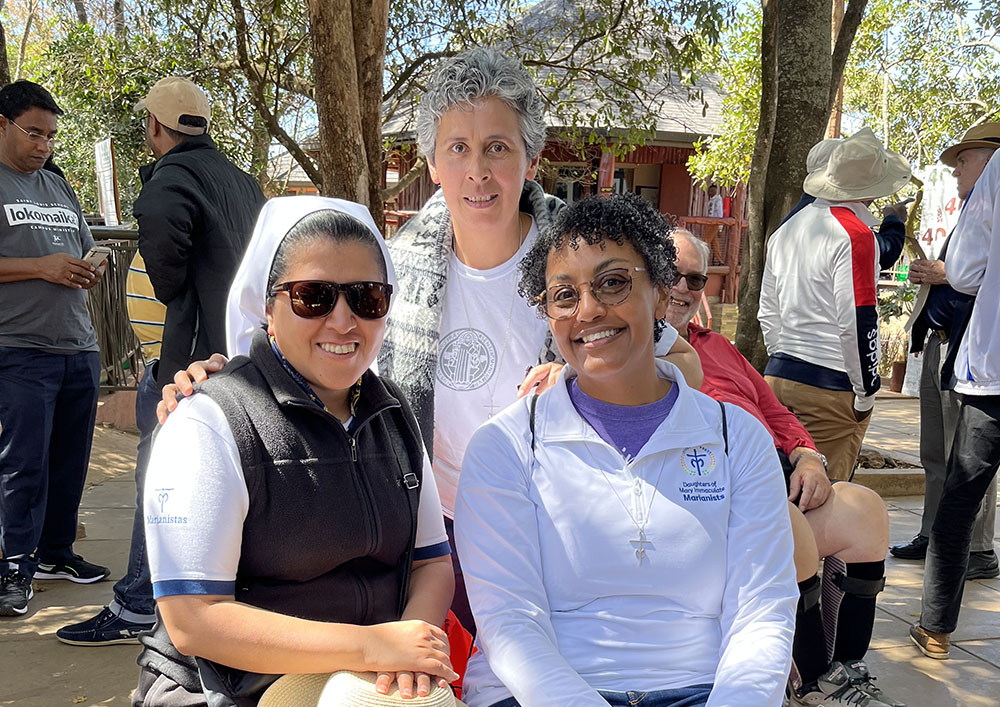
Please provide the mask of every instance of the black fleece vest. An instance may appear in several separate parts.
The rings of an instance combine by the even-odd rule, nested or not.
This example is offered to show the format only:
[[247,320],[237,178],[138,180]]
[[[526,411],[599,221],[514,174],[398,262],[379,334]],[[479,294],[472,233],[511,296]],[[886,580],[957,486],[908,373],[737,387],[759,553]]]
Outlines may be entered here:
[[[349,434],[337,419],[314,404],[277,361],[263,332],[255,336],[249,357],[235,357],[223,371],[200,386],[199,392],[208,395],[223,409],[237,444],[249,497],[236,582],[236,600],[271,611],[313,620],[367,625],[399,619],[405,602],[415,534],[419,486],[422,481],[422,446],[414,415],[394,385],[368,371],[362,377],[361,395]],[[192,685],[191,660],[174,661],[165,666],[159,658],[179,658],[159,622],[153,635],[143,641],[147,648],[139,662],[186,685]]]

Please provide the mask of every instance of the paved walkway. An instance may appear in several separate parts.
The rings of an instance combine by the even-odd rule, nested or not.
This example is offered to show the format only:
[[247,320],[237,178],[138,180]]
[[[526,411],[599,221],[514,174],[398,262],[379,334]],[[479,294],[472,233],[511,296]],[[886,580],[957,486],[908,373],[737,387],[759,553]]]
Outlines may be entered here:
[[[968,582],[963,610],[950,661],[935,661],[922,656],[910,643],[906,632],[918,615],[923,563],[889,559],[887,563],[888,586],[879,599],[874,641],[868,659],[882,689],[913,707],[997,707],[1000,699],[1000,580]],[[35,582],[36,597],[26,618],[0,620],[0,704],[21,707],[58,707],[77,704],[125,706],[137,678],[137,646],[82,648],[60,644],[53,634],[63,624],[88,618],[111,598],[111,582],[82,586],[64,582]],[[134,501],[133,467],[135,435],[99,427],[95,432],[95,452],[80,515],[88,534],[76,547],[87,558],[110,566],[115,581],[125,570]],[[918,422],[917,400],[887,395],[879,400],[866,443],[898,454],[916,455]],[[892,543],[905,542],[918,531],[922,501],[920,497],[888,498]]]

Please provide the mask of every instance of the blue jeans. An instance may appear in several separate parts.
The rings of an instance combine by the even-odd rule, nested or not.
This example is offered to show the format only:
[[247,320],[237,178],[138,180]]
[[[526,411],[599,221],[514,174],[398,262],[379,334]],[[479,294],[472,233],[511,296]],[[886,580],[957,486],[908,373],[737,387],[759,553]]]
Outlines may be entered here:
[[[681,688],[646,692],[631,691],[621,692],[600,690],[600,695],[613,707],[699,707],[706,704],[712,689],[712,683]],[[512,697],[495,704],[491,707],[520,707],[519,703]]]
[[18,570],[32,578],[39,562],[58,563],[72,559],[77,528],[78,510],[85,483],[92,443],[99,384],[99,355],[97,351],[72,354],[55,354],[35,349],[0,346],[0,514],[0,551],[3,557],[16,559]]
[[145,370],[138,386],[135,405],[136,423],[140,433],[137,449],[135,476],[137,494],[128,565],[126,573],[114,586],[114,599],[109,608],[115,613],[132,622],[153,622],[155,609],[144,532],[143,498],[145,477],[151,449],[152,436],[157,426],[156,408],[161,396],[161,390],[155,379],[156,362]]

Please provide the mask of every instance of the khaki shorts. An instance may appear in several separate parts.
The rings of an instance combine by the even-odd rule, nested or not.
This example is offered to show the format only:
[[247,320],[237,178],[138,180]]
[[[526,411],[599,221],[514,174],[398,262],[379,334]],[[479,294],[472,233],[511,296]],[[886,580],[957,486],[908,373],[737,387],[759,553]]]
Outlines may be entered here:
[[829,390],[782,378],[766,376],[766,380],[781,403],[787,407],[796,416],[812,437],[818,450],[828,458],[828,476],[835,480],[850,480],[871,416],[859,423],[855,420],[853,407],[855,395],[852,391],[841,391]]

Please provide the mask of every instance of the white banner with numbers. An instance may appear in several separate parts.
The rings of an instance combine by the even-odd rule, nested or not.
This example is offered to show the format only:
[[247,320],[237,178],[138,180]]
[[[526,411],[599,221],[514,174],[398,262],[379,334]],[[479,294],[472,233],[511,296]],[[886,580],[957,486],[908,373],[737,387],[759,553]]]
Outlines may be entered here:
[[947,236],[957,222],[961,206],[957,191],[957,183],[952,174],[952,169],[939,162],[922,170],[917,170],[917,176],[924,181],[922,205],[922,213],[919,232],[915,235],[928,258],[937,259]]

